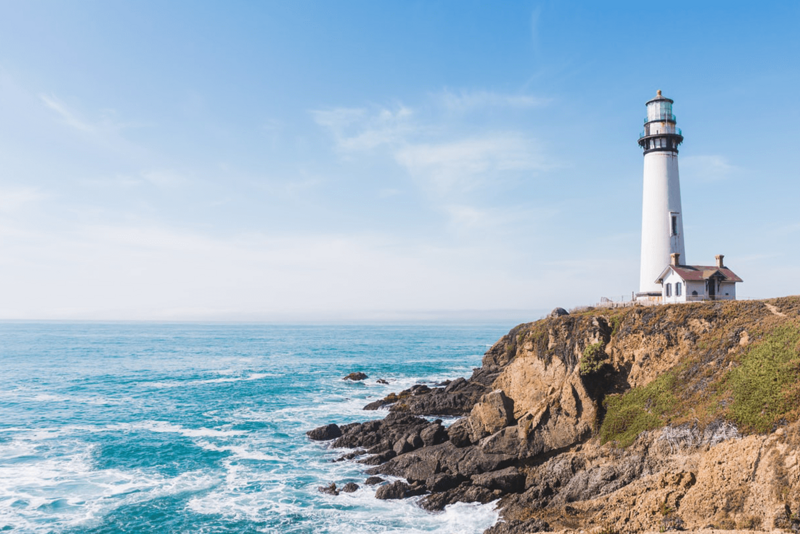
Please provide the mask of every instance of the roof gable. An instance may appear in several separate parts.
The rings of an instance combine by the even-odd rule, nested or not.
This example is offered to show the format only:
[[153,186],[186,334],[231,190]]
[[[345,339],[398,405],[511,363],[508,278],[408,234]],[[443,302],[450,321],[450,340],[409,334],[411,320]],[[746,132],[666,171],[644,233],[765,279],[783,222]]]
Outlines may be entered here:
[[702,281],[714,278],[726,282],[740,282],[744,281],[732,271],[726,267],[687,265],[668,265],[655,281],[660,284],[667,277],[670,270],[674,272],[685,281]]

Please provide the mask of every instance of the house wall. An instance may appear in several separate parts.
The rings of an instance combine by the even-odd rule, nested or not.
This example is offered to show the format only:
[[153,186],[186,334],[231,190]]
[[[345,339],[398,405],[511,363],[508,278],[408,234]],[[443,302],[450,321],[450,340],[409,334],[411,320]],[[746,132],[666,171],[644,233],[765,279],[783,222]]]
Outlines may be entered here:
[[[674,271],[670,270],[669,273],[662,282],[662,303],[678,303],[687,301],[686,294],[686,284],[680,276]],[[676,285],[679,282],[682,286],[681,295],[677,296]],[[667,284],[670,284],[671,290],[671,296],[667,297],[666,290]]]
[[717,297],[718,300],[736,300],[736,294],[735,290],[736,288],[736,284],[732,282],[721,282],[720,287]]
[[[706,299],[705,285],[704,281],[696,282],[687,282],[687,301]],[[697,295],[693,295],[693,291],[697,293]]]

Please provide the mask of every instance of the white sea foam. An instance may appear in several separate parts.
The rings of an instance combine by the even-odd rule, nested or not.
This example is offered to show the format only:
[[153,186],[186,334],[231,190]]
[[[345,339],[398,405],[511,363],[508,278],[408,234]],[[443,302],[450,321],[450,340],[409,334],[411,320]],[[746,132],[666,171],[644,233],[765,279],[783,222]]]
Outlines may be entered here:
[[[155,381],[151,382],[142,382],[140,385],[153,388],[168,388],[185,387],[205,384],[226,383],[245,381],[250,381],[262,379],[268,377],[280,376],[279,374],[271,373],[251,373],[245,376],[224,376],[216,378],[189,380],[180,381],[180,380]],[[224,370],[218,374],[226,375],[231,374],[236,371],[228,370]]]
[[211,474],[199,472],[186,472],[171,478],[138,470],[128,471],[117,469],[95,469],[93,459],[93,446],[77,440],[59,440],[57,453],[29,434],[25,439],[15,439],[0,446],[0,525],[7,525],[22,532],[52,532],[56,525],[64,528],[88,524],[120,506],[165,495],[208,488],[220,481]]
[[108,429],[139,430],[146,430],[158,433],[176,433],[186,437],[194,438],[209,437],[232,437],[247,434],[247,431],[229,430],[220,430],[205,428],[187,428],[183,426],[163,421],[145,421],[137,423],[122,423],[115,425],[110,425]]

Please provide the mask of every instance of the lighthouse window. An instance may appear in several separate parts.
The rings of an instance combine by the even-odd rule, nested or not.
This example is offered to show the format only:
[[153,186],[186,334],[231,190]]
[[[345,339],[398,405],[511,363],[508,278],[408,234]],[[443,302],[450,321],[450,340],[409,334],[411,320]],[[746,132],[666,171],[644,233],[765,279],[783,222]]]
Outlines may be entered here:
[[671,235],[673,236],[677,236],[678,234],[677,216],[675,215],[671,215]]

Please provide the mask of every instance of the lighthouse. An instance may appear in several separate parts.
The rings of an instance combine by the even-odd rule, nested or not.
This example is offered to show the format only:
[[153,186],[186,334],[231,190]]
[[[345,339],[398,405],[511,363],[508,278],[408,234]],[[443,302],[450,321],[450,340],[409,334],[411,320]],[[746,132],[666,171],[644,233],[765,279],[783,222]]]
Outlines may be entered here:
[[685,253],[678,162],[678,148],[683,140],[681,130],[676,127],[676,118],[672,111],[673,100],[662,96],[660,89],[656,97],[646,103],[647,115],[644,121],[644,129],[638,141],[643,150],[644,159],[641,254],[639,291],[636,295],[637,300],[659,300],[662,295],[662,286],[657,280],[666,266],[670,265],[673,258],[679,258],[682,264],[687,263]]

